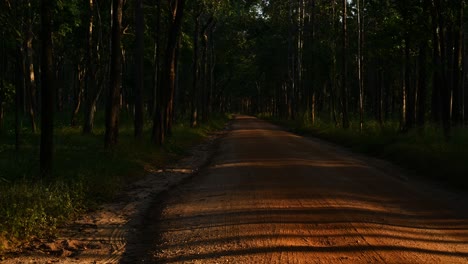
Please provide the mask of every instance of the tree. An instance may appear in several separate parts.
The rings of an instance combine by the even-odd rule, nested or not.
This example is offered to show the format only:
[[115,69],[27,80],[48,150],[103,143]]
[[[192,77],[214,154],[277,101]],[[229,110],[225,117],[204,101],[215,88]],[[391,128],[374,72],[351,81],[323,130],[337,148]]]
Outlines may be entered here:
[[343,0],[342,23],[342,79],[341,88],[342,88],[341,92],[342,108],[342,125],[346,130],[349,126],[348,111],[348,86],[347,81],[348,77],[347,54],[348,50],[347,21],[347,0]]
[[175,0],[171,2],[171,9],[166,50],[164,60],[164,67],[162,73],[161,87],[159,93],[159,98],[156,107],[155,115],[153,121],[153,131],[152,135],[153,140],[157,145],[161,145],[164,143],[166,135],[171,134],[171,130],[173,119],[173,110],[176,76],[176,66],[178,43],[179,36],[181,28],[185,2],[185,0]]
[[135,46],[135,65],[136,63],[135,72],[135,109],[134,132],[136,138],[141,138],[143,131],[143,89],[143,84],[144,74],[143,70],[144,60],[144,23],[143,4],[143,0],[136,0],[135,3],[135,29],[136,33]]
[[112,147],[117,144],[119,128],[120,100],[121,81],[122,63],[121,38],[122,16],[123,0],[113,0],[112,19],[112,32],[110,77],[108,99],[107,97],[106,118],[105,146],[108,148]]
[[52,7],[52,0],[41,0],[41,42],[42,46],[41,51],[41,79],[42,83],[41,102],[41,130],[40,153],[40,170],[42,178],[50,178],[52,174],[53,148],[54,115],[54,97],[55,93],[54,74],[54,62],[52,44],[51,19]]
[[[357,14],[358,36],[358,48],[357,46],[358,52],[358,60],[357,58],[358,66],[358,75],[359,97],[359,103],[360,123],[360,130],[362,133],[363,129],[364,117],[364,94],[363,71],[363,56],[362,52],[363,42],[363,26],[362,19],[361,0],[357,0]],[[364,0],[363,0],[363,4],[364,4]]]

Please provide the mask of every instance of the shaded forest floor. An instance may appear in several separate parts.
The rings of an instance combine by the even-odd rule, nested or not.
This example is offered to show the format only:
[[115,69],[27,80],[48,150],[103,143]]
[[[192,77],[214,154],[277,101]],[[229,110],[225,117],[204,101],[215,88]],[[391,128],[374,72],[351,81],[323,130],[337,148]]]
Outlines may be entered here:
[[363,132],[359,131],[359,122],[352,122],[350,129],[345,130],[332,124],[319,121],[314,125],[301,119],[295,120],[286,120],[263,116],[264,119],[277,124],[297,134],[316,137],[347,147],[353,151],[388,160],[407,170],[407,174],[417,177],[434,180],[439,184],[448,187],[463,190],[468,190],[468,146],[468,128],[454,128],[451,139],[446,141],[441,130],[435,126],[429,125],[421,129],[416,128],[405,133],[400,132],[398,122],[388,122],[381,127],[376,121],[365,122]]
[[[191,129],[187,125],[180,123],[174,127],[173,135],[162,148],[152,145],[149,137],[150,123],[145,125],[145,137],[141,140],[134,139],[133,134],[132,120],[123,114],[118,147],[112,150],[105,150],[103,141],[104,127],[99,125],[94,129],[94,135],[82,135],[80,127],[70,127],[66,121],[56,123],[55,134],[54,172],[57,178],[51,182],[38,182],[33,180],[39,170],[39,133],[33,134],[27,128],[21,131],[20,151],[15,151],[14,131],[2,131],[0,138],[0,261],[1,253],[15,248],[22,243],[39,238],[55,237],[58,227],[84,213],[95,210],[102,204],[113,200],[132,183],[139,181],[149,174],[153,174],[188,155],[191,148],[200,143],[212,133],[223,128],[227,120],[227,116],[220,116],[195,129]],[[103,124],[103,118],[99,116],[96,124]]]

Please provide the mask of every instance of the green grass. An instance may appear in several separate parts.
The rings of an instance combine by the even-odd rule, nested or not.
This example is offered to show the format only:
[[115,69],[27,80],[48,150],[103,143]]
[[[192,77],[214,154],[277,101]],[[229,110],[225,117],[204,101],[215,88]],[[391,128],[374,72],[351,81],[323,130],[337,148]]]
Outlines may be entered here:
[[429,125],[421,129],[414,129],[406,133],[399,132],[399,122],[388,122],[382,126],[376,121],[366,121],[362,132],[359,131],[358,122],[351,122],[351,127],[346,130],[329,123],[318,120],[313,127],[307,120],[299,119],[295,121],[276,119],[265,115],[260,117],[287,128],[296,133],[313,136],[342,145],[354,151],[389,160],[406,169],[413,176],[435,180],[444,185],[464,190],[468,189],[468,129],[454,128],[451,139],[447,141],[439,127],[434,125]]
[[[132,121],[123,115],[118,144],[113,150],[105,150],[103,138],[104,126],[97,126],[93,135],[82,135],[80,127],[72,128],[68,126],[65,118],[58,117],[55,132],[54,170],[55,180],[46,183],[33,181],[39,170],[39,134],[32,134],[26,129],[22,130],[20,151],[15,151],[13,130],[5,131],[0,135],[0,253],[7,241],[11,246],[20,241],[26,241],[34,237],[53,236],[57,226],[88,210],[92,210],[98,205],[111,200],[132,182],[139,180],[153,170],[174,162],[188,153],[189,148],[199,143],[212,131],[222,129],[228,119],[225,115],[214,118],[208,123],[194,129],[182,124],[175,124],[173,131],[173,136],[169,138],[163,147],[157,147],[151,143],[149,135],[151,124],[145,125],[145,137],[141,141],[134,139]],[[101,116],[95,121],[99,122]]]

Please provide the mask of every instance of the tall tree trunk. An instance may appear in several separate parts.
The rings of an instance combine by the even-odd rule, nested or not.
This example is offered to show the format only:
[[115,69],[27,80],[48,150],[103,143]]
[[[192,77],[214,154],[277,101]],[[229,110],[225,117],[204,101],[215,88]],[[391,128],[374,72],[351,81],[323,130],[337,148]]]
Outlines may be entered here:
[[454,125],[460,125],[462,122],[462,92],[461,94],[462,86],[461,87],[462,79],[463,45],[463,22],[464,24],[463,17],[464,0],[458,0],[458,5],[459,9],[455,11],[458,12],[456,19],[456,23],[454,26],[454,30],[453,32],[454,36],[453,61],[452,65],[453,69],[453,88],[452,92],[453,102],[452,118]]
[[210,17],[206,24],[204,26],[201,32],[202,51],[201,62],[201,83],[202,87],[200,95],[201,95],[201,112],[202,122],[206,122],[208,118],[208,85],[209,81],[208,72],[208,51],[209,33],[208,33],[213,22],[213,17]]
[[[331,45],[332,52],[332,61],[330,81],[331,82],[330,87],[330,116],[336,126],[338,126],[338,120],[336,110],[337,87],[338,80],[337,79],[337,45],[333,38]],[[332,26],[333,36],[338,35],[338,30],[336,24],[336,4],[337,4],[336,0],[332,0]]]
[[384,93],[385,87],[384,70],[379,67],[380,68],[378,73],[380,77],[379,76],[379,81],[380,81],[378,85],[379,86],[378,91],[379,89],[378,96],[378,118],[379,124],[382,128],[384,121]]
[[106,115],[105,147],[110,148],[117,144],[119,127],[120,97],[121,83],[122,61],[121,38],[122,11],[123,7],[123,0],[113,0],[112,29],[111,59],[109,91],[107,100]]
[[30,119],[31,129],[34,134],[37,130],[35,117],[36,101],[36,87],[34,65],[33,48],[32,43],[33,45],[32,12],[32,8],[29,0],[26,3],[28,7],[25,12],[26,21],[24,27],[25,37],[23,43],[24,64],[25,90],[25,102],[26,110],[28,114]]
[[4,126],[4,90],[5,85],[4,84],[3,75],[0,79],[0,135],[3,130]]
[[155,40],[154,57],[153,61],[154,67],[154,71],[152,96],[151,117],[155,118],[154,117],[158,103],[159,97],[158,93],[161,88],[161,69],[160,65],[161,61],[161,32],[160,28],[161,12],[161,5],[160,0],[156,0],[155,4],[156,8],[156,24],[155,37],[154,35]]
[[184,11],[185,0],[175,0],[172,12],[173,15],[168,37],[168,41],[166,53],[166,73],[163,79],[163,82],[165,80],[163,88],[167,92],[166,96],[165,111],[165,121],[166,125],[165,129],[165,133],[169,135],[173,132],[171,131],[173,119],[173,115],[174,97],[176,85],[177,61],[177,55],[179,43],[179,37],[181,30],[183,13]]
[[135,72],[135,110],[134,129],[134,133],[136,138],[141,138],[143,133],[143,90],[144,66],[143,55],[144,49],[144,21],[143,4],[143,0],[137,0],[135,3],[135,24],[136,34],[135,57],[135,65],[136,63]]
[[424,126],[425,122],[426,106],[427,90],[426,61],[427,43],[426,39],[420,42],[419,53],[419,74],[418,89],[417,96],[418,100],[417,101],[418,105],[417,110],[417,124],[420,128]]
[[94,0],[88,0],[88,21],[82,24],[87,25],[87,30],[86,57],[86,78],[85,76],[86,84],[86,93],[84,115],[83,134],[91,134],[94,126],[94,119],[98,97],[100,93],[97,86],[96,80],[96,76],[97,66],[95,62],[95,54],[93,33],[94,21]]
[[198,110],[199,104],[199,81],[200,75],[199,70],[200,72],[199,61],[199,40],[200,28],[199,30],[201,12],[195,16],[195,26],[193,38],[193,62],[192,69],[193,77],[192,84],[191,103],[190,126],[195,128],[198,124],[198,114],[199,108]]
[[77,72],[78,82],[76,86],[77,86],[74,93],[74,104],[71,121],[71,126],[73,127],[77,126],[78,122],[77,121],[78,116],[81,106],[81,102],[82,100],[85,83],[86,72],[85,67],[81,64],[83,63],[79,63],[77,67]]
[[210,28],[209,37],[210,35],[209,42],[209,54],[208,71],[208,75],[209,79],[208,86],[209,91],[208,94],[208,112],[209,116],[211,116],[213,109],[213,100],[214,100],[213,96],[215,87],[214,88],[215,82],[215,78],[214,74],[215,68],[215,50],[214,33],[216,24],[213,24]]
[[[434,7],[437,18],[438,27],[437,42],[439,47],[440,53],[441,69],[440,67],[441,74],[441,83],[445,85],[448,80],[447,75],[447,67],[448,63],[447,56],[447,45],[445,37],[446,37],[447,29],[445,25],[445,21],[443,16],[443,12],[441,6],[440,0],[434,0]],[[450,110],[450,88],[446,85],[440,86],[441,102],[441,114],[444,133],[445,137],[449,139],[451,131]]]
[[411,68],[410,45],[410,38],[409,33],[406,33],[405,38],[405,53],[404,84],[402,94],[402,108],[403,106],[402,114],[404,117],[402,120],[402,127],[404,131],[406,131],[412,128],[414,124],[414,90],[411,84]]
[[342,90],[342,113],[343,117],[342,124],[344,129],[349,128],[348,109],[348,96],[347,77],[348,73],[347,58],[348,47],[347,26],[347,0],[343,0],[342,24],[342,35],[343,39],[342,52],[342,82],[341,86]]
[[4,111],[5,93],[6,95],[5,88],[5,79],[6,73],[5,75],[6,68],[5,61],[6,63],[5,56],[6,56],[5,51],[5,42],[4,38],[5,34],[4,30],[2,30],[2,35],[0,53],[0,133],[2,132],[4,125]]
[[172,124],[172,116],[171,116],[173,105],[173,100],[176,78],[176,65],[178,40],[182,23],[183,12],[184,10],[185,0],[172,0],[171,15],[171,19],[169,27],[166,51],[165,55],[163,73],[162,72],[161,88],[159,93],[160,98],[156,107],[156,111],[153,122],[153,141],[158,145],[162,145],[168,132],[171,133],[166,129]]
[[[22,92],[24,89],[24,79],[23,74],[24,66],[22,56],[22,50],[19,46],[17,49],[16,64],[16,70],[15,83],[16,81],[15,90],[15,148],[17,152],[20,148],[21,121],[22,109],[23,109],[22,100],[23,95]],[[42,145],[42,139],[41,142]]]
[[295,0],[289,0],[289,21],[288,44],[288,85],[286,86],[287,102],[286,102],[288,118],[290,119],[294,119],[294,105],[293,97],[295,92],[296,80],[296,70],[295,61],[296,63],[295,54],[294,40],[295,32],[295,22],[294,15],[295,11],[294,4]]
[[464,7],[465,9],[465,0],[459,0],[461,1],[460,20],[460,28],[461,50],[461,61],[460,66],[461,70],[460,77],[460,99],[461,125],[464,126],[465,124],[465,94],[466,86],[465,88],[466,74],[466,53],[465,55],[466,49],[466,41],[465,43],[466,38],[465,37],[466,35],[464,22],[465,18]]
[[363,131],[364,115],[364,90],[362,77],[363,73],[362,68],[362,48],[363,36],[362,17],[362,13],[361,6],[360,4],[361,0],[357,0],[357,10],[358,38],[358,75],[359,97],[359,101],[360,123],[360,129],[361,133]]
[[41,76],[42,80],[41,105],[42,109],[41,114],[41,126],[40,161],[40,170],[42,178],[50,178],[52,175],[53,149],[54,112],[55,79],[54,78],[54,63],[52,43],[51,21],[52,5],[51,0],[41,0],[41,25],[42,29],[41,34],[42,49],[41,54]]

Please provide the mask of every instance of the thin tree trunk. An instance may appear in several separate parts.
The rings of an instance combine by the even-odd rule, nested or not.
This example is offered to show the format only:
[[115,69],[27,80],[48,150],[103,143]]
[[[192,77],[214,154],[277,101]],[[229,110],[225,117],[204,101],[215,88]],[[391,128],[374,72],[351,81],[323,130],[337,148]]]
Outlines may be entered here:
[[414,124],[414,90],[411,84],[411,73],[410,42],[410,38],[409,33],[406,33],[405,38],[405,53],[404,84],[402,94],[402,108],[403,106],[402,115],[402,127],[404,131],[406,131],[412,128]]
[[88,5],[89,11],[88,9],[89,14],[88,21],[83,24],[88,26],[87,34],[86,53],[86,78],[85,76],[86,84],[86,94],[84,114],[83,134],[91,134],[94,126],[94,119],[98,97],[100,93],[98,90],[96,80],[96,70],[95,59],[93,31],[94,21],[94,0],[89,0]]
[[464,0],[459,0],[459,10],[457,10],[458,14],[456,19],[456,23],[454,27],[454,38],[453,61],[453,99],[453,109],[452,120],[455,125],[460,125],[462,122],[462,113],[461,115],[462,107],[462,95],[461,91],[462,89],[461,82],[462,84],[461,77],[462,79],[463,45],[463,16]]
[[154,65],[153,92],[152,104],[151,109],[151,116],[153,119],[156,112],[156,106],[158,106],[157,99],[158,101],[158,93],[161,88],[161,69],[160,65],[161,59],[161,32],[160,28],[161,12],[161,5],[160,0],[156,0],[155,4],[156,6],[156,23],[155,38],[154,61],[153,63]]
[[214,23],[213,23],[210,29],[209,37],[209,68],[208,66],[209,72],[208,71],[209,80],[208,85],[209,90],[208,97],[208,112],[209,116],[211,116],[213,109],[213,95],[215,87],[214,88],[215,82],[215,78],[214,74],[215,66],[215,52],[214,33],[216,24]]
[[21,123],[22,101],[22,92],[24,88],[24,84],[23,69],[24,71],[22,56],[22,51],[20,47],[18,47],[17,52],[16,68],[17,68],[16,72],[15,99],[15,148],[18,152],[20,148],[20,139]]
[[466,35],[465,30],[464,22],[465,16],[464,12],[465,4],[465,0],[460,0],[461,2],[461,11],[460,18],[460,28],[461,50],[460,77],[461,75],[460,86],[460,99],[461,125],[465,127],[465,94],[466,68],[466,57],[465,50],[466,52],[465,33]]
[[342,124],[344,129],[349,128],[348,109],[348,96],[347,77],[348,73],[347,58],[348,45],[347,34],[347,0],[343,0],[342,25],[342,34],[343,39],[342,54],[342,82],[341,86],[342,90],[342,113],[343,117]]
[[134,133],[136,138],[141,138],[143,133],[143,90],[144,66],[143,55],[144,49],[144,21],[143,4],[143,0],[137,0],[135,3],[135,22],[136,34],[135,57],[135,62],[136,66],[135,79],[136,80],[135,87],[135,110],[134,129]]
[[106,115],[105,147],[110,148],[117,144],[119,128],[120,97],[121,83],[122,61],[121,38],[122,11],[123,7],[123,0],[113,0],[112,29],[111,59],[109,91],[107,100]]
[[196,127],[198,124],[198,118],[199,94],[198,96],[199,90],[199,80],[200,76],[199,69],[200,69],[199,64],[199,37],[200,13],[198,13],[195,18],[195,28],[193,38],[193,67],[192,71],[193,75],[192,87],[191,100],[191,113],[190,118],[191,116],[190,125],[192,127]]
[[51,23],[52,19],[52,4],[50,0],[41,0],[41,24],[42,28],[41,35],[42,48],[41,69],[42,86],[41,99],[41,105],[42,109],[41,114],[41,132],[40,155],[40,170],[42,178],[50,178],[52,175],[53,151],[54,110],[54,105],[55,85],[54,72],[53,68],[54,64],[52,41]]
[[295,79],[296,74],[295,71],[295,57],[294,52],[295,54],[294,43],[294,8],[293,6],[294,0],[289,0],[289,22],[288,45],[288,83],[286,92],[287,96],[287,102],[286,102],[288,114],[288,119],[294,119],[294,105],[293,98],[295,91],[296,80]]
[[81,105],[82,97],[85,84],[85,79],[86,73],[84,68],[80,63],[77,68],[78,82],[77,87],[75,90],[74,101],[75,99],[73,111],[72,113],[71,124],[72,128],[73,127],[77,126],[77,120]]
[[35,104],[36,92],[35,72],[34,70],[33,45],[32,13],[32,9],[31,5],[30,0],[26,3],[27,7],[25,16],[26,20],[24,27],[25,37],[23,44],[24,64],[25,90],[26,108],[30,119],[31,129],[34,134],[37,129],[35,117],[36,102]]
[[[441,83],[444,84],[448,81],[447,74],[447,62],[448,64],[447,55],[447,47],[445,39],[446,33],[446,27],[441,8],[440,0],[435,0],[434,2],[435,6],[434,6],[437,17],[437,21],[439,29],[437,34],[438,40],[437,42],[440,50],[441,72]],[[451,131],[450,112],[450,88],[445,85],[441,85],[440,88],[441,99],[442,101],[441,105],[442,111],[441,110],[442,117],[442,121],[444,132],[445,137],[449,139]]]
[[425,40],[420,43],[419,54],[419,70],[418,93],[418,103],[417,124],[419,127],[423,127],[425,123],[426,106],[427,90],[426,61],[426,57],[427,43]]
[[361,0],[357,0],[357,17],[358,23],[357,21],[358,27],[358,75],[359,95],[359,101],[360,123],[360,129],[361,133],[363,131],[364,115],[364,90],[362,76],[362,38],[363,34],[361,17],[362,13],[361,6],[360,4]]
[[176,0],[173,9],[173,17],[170,30],[169,32],[167,49],[166,52],[166,69],[165,82],[167,94],[166,96],[165,113],[165,123],[166,121],[165,133],[169,135],[173,132],[171,131],[173,119],[173,115],[174,97],[176,85],[177,57],[179,38],[180,33],[182,24],[182,19],[184,10],[185,0]]
[[378,118],[379,124],[382,128],[384,121],[383,123],[384,117],[384,90],[385,86],[384,71],[383,69],[379,69],[380,81],[378,85],[379,86],[378,91],[379,89],[379,99],[378,97],[379,102]]
[[1,47],[0,52],[0,134],[3,129],[4,125],[4,111],[5,91],[5,72],[6,68],[5,63],[5,55],[6,57],[5,50],[5,37],[4,39],[5,33],[3,29],[2,31]]
[[171,127],[172,119],[173,98],[176,79],[176,72],[177,46],[182,22],[185,0],[175,0],[171,9],[171,19],[168,33],[167,46],[165,55],[163,73],[162,72],[161,88],[159,93],[160,99],[157,104],[155,116],[153,122],[153,141],[158,145],[162,145],[168,132],[167,128]]
[[[331,118],[336,126],[338,126],[338,120],[336,112],[336,102],[337,84],[338,80],[337,79],[337,46],[336,42],[332,40],[331,47],[332,45],[332,65],[330,81],[331,81],[330,88],[330,103],[331,107],[330,108],[330,112]],[[336,33],[332,35],[336,37],[337,33],[336,19],[336,0],[332,0],[332,29],[333,33]]]
[[0,134],[3,130],[4,124],[4,89],[4,82],[3,78],[0,78]]

